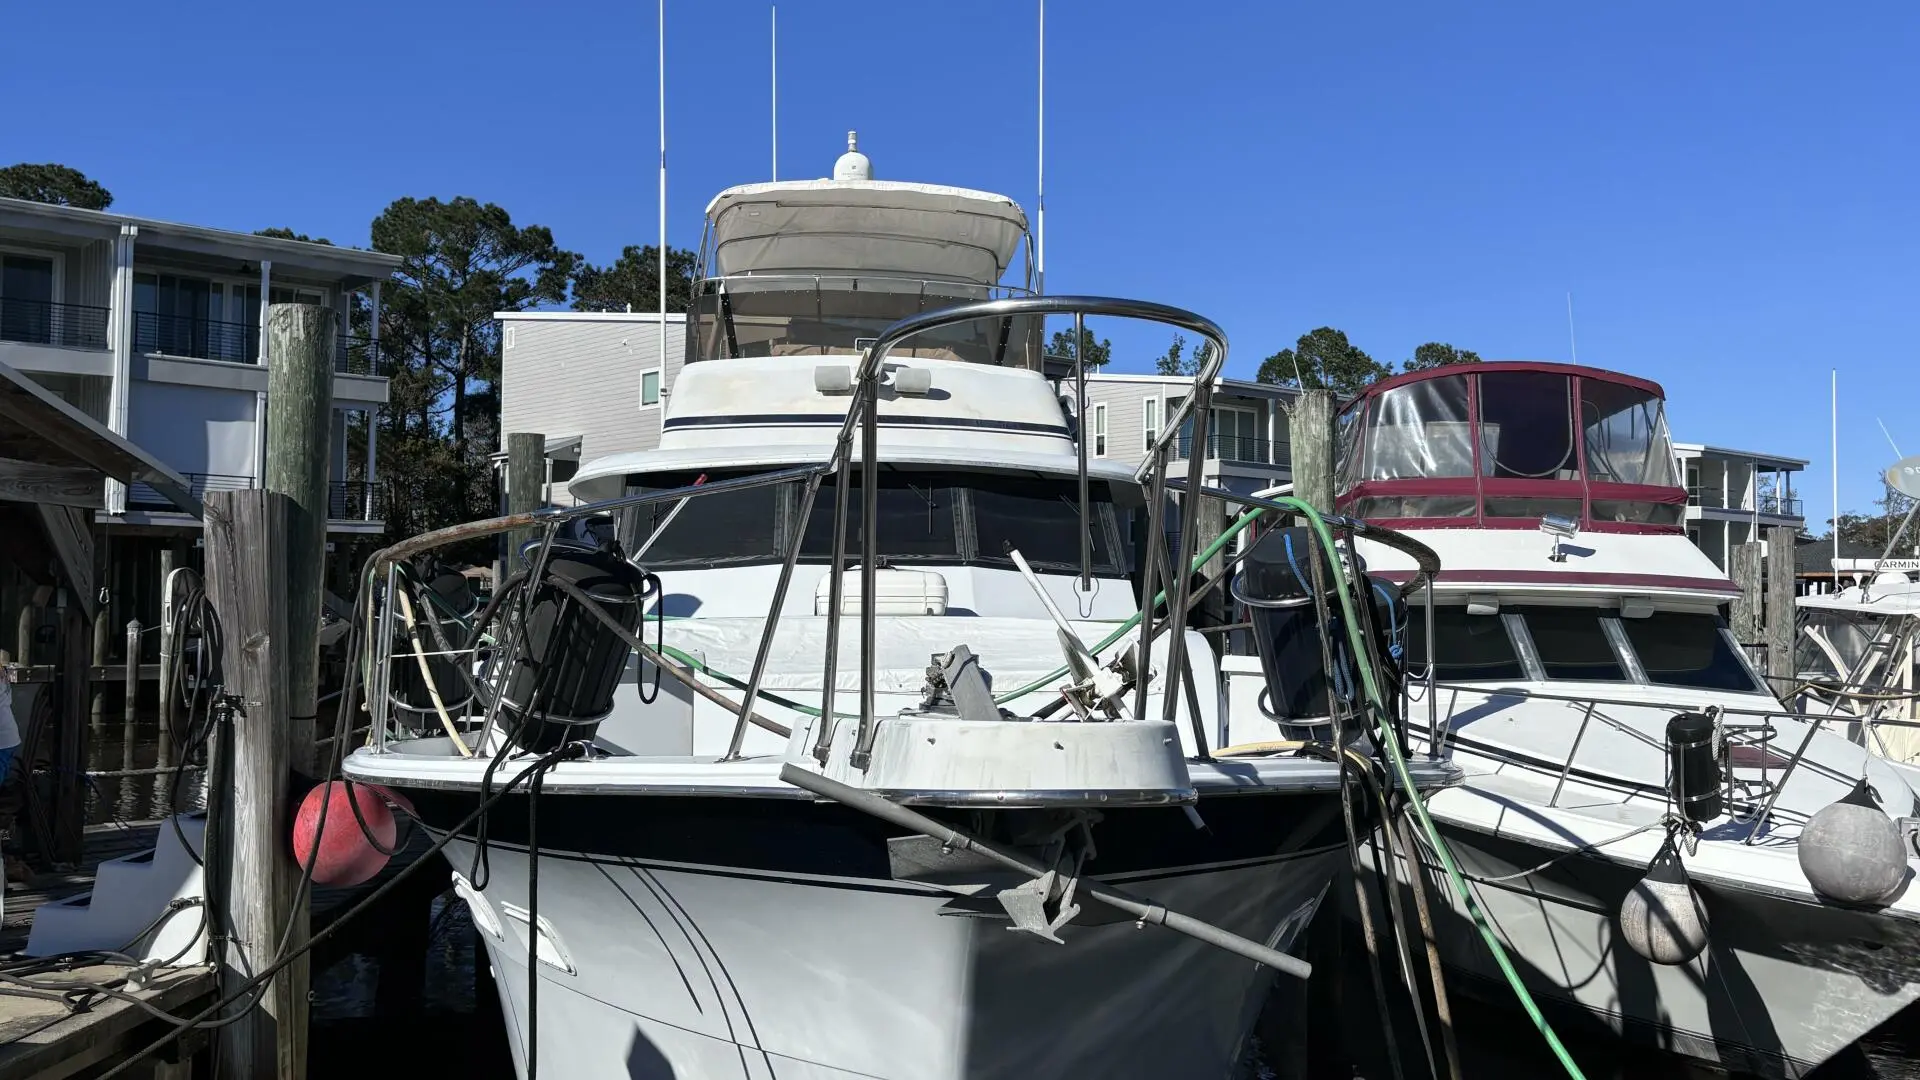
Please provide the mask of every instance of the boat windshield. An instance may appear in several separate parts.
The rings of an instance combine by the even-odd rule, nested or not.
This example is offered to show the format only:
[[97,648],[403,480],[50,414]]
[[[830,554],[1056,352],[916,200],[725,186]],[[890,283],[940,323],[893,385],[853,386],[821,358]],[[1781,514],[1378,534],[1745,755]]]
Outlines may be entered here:
[[[751,274],[707,279],[696,284],[686,356],[687,363],[743,356],[815,356],[856,353],[888,326],[905,317],[958,304],[1000,298],[1025,292],[1011,287],[882,275]],[[891,355],[1040,369],[1043,319],[1030,316],[1007,319],[979,319],[934,330],[903,342]]]
[[[1698,612],[1657,611],[1643,618],[1622,618],[1614,611],[1590,607],[1535,605],[1503,608],[1499,614],[1469,614],[1464,605],[1442,605],[1434,609],[1434,636],[1438,643],[1436,678],[1442,682],[1503,682],[1525,680],[1624,682],[1746,693],[1759,692],[1764,688],[1718,615]],[[1407,658],[1416,671],[1426,663],[1428,648],[1423,614],[1417,608],[1408,619]]]
[[[884,564],[974,565],[1013,568],[1008,550],[1015,547],[1037,570],[1078,571],[1079,563],[1077,487],[1074,478],[958,471],[883,469],[877,499],[878,546]],[[774,562],[782,558],[797,526],[803,485],[797,482],[691,498],[676,512],[671,501],[622,510],[620,535],[623,547],[651,569]],[[1131,545],[1126,531],[1127,513],[1116,507],[1108,484],[1096,481],[1089,485],[1093,568],[1099,576],[1125,577],[1131,568]],[[812,514],[801,530],[801,561],[819,562],[831,559],[835,485],[830,476],[818,493]],[[628,494],[667,490],[694,484],[697,475],[652,474],[629,479]],[[858,556],[863,535],[862,507],[857,488],[850,493],[847,547],[850,558]],[[751,474],[744,472],[707,472],[706,483]]]
[[1588,526],[1675,529],[1684,513],[1685,494],[1679,485],[1660,396],[1646,384],[1622,376],[1552,365],[1495,365],[1401,382],[1362,396],[1342,413],[1337,452],[1342,509],[1376,521],[1457,526],[1502,521],[1533,523],[1545,515],[1566,516]]

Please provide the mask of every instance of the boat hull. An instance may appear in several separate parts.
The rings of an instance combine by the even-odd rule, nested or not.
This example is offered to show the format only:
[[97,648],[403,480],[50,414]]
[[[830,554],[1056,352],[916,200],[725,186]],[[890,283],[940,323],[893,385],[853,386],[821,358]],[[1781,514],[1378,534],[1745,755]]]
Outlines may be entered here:
[[[1920,928],[1901,918],[1697,882],[1708,913],[1709,946],[1699,959],[1681,967],[1653,964],[1631,951],[1617,931],[1619,903],[1645,871],[1592,856],[1576,856],[1514,881],[1470,885],[1528,988],[1555,1024],[1578,1024],[1667,1052],[1759,1077],[1800,1078],[1886,1023],[1920,997]],[[1462,988],[1493,1001],[1511,1004],[1515,998],[1463,907],[1438,871],[1429,871],[1427,885],[1435,902],[1442,958]],[[1541,864],[1555,854],[1534,846],[1442,823],[1441,831],[1465,873],[1496,878]]]
[[[1090,900],[1053,943],[1015,931],[992,893],[1009,881],[956,871],[936,885],[903,878],[898,846],[916,842],[836,805],[789,800],[543,795],[539,811],[538,1070],[549,1076],[710,1078],[883,1077],[890,1080],[1083,1075],[1110,1077],[1231,1076],[1273,977],[1270,970],[1163,928],[1142,926]],[[1093,830],[1097,854],[1087,868],[1113,884],[1249,938],[1292,949],[1346,859],[1334,794],[1242,794],[1201,800],[1202,831],[1177,807],[1108,811]],[[485,869],[476,866],[473,839],[456,837],[447,847],[492,962],[518,1073],[528,1075],[528,865],[522,805],[506,804],[490,823]],[[428,823],[456,820],[473,797],[425,791],[411,793]],[[1019,810],[953,815],[989,836],[1018,827]],[[975,896],[961,895],[971,875],[986,883]],[[577,827],[597,816],[592,834]]]

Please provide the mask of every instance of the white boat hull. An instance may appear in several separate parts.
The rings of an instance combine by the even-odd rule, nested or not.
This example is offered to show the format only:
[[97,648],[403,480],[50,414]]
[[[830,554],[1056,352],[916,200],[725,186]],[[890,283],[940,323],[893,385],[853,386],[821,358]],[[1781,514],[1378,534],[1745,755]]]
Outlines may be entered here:
[[[1671,967],[1654,964],[1632,952],[1616,930],[1620,900],[1644,870],[1593,857],[1574,857],[1540,873],[1497,884],[1469,884],[1528,988],[1555,1024],[1586,1023],[1637,1043],[1759,1077],[1801,1078],[1920,999],[1920,928],[1907,921],[1759,893],[1716,888],[1697,882],[1709,914],[1709,947],[1693,964]],[[1460,902],[1437,871],[1429,871],[1428,894],[1436,900],[1438,946],[1457,986],[1493,1001],[1512,1004],[1515,997]],[[1545,862],[1555,852],[1441,824],[1443,834],[1464,871],[1480,877],[1500,877]]]
[[[777,873],[715,863],[689,864],[546,850],[539,862],[539,921],[550,930],[539,969],[538,1072],[544,1076],[641,1078],[882,1077],[889,1080],[1086,1075],[1106,1078],[1232,1075],[1271,981],[1272,971],[1162,928],[1143,927],[1093,903],[1052,943],[1014,931],[990,892],[969,898],[921,884],[862,874]],[[1243,936],[1292,949],[1345,860],[1344,848],[1327,842],[1339,829],[1330,796],[1289,796],[1287,807],[1316,810],[1310,833],[1275,839],[1264,858],[1113,874],[1108,881]],[[527,851],[493,843],[482,890],[465,889],[493,965],[519,1076],[528,1076]],[[459,839],[447,848],[457,872],[470,870],[474,845]]]

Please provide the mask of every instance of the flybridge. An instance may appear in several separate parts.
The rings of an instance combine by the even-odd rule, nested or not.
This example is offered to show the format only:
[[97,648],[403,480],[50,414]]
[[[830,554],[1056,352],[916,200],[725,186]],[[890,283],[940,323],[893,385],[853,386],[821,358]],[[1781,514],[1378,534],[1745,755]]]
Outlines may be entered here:
[[1678,482],[1660,386],[1647,380],[1591,368],[1549,363],[1485,363],[1410,374],[1372,386],[1341,413],[1338,451],[1339,508],[1356,516],[1397,527],[1535,529],[1546,515],[1569,520],[1581,529],[1603,532],[1679,532],[1687,495]]
[[[871,179],[871,166],[849,135],[849,149],[828,179],[743,185],[722,191],[707,207],[687,350],[687,362],[748,356],[850,355],[895,320],[955,304],[1030,294],[1034,259],[1025,212],[1007,196],[957,187]],[[1039,370],[1041,355],[1041,319],[1011,318],[943,329],[902,345],[897,353]],[[1027,268],[1019,284],[1002,283],[1023,249]]]

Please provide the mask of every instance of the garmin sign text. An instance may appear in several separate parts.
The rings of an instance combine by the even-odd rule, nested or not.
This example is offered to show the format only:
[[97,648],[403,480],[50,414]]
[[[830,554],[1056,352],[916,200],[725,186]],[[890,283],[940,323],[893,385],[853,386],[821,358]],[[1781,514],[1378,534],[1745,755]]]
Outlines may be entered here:
[[1920,498],[1920,455],[1902,459],[1889,468],[1885,474],[1886,483],[1895,490],[1911,497]]

